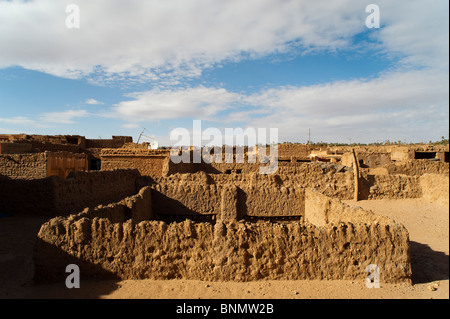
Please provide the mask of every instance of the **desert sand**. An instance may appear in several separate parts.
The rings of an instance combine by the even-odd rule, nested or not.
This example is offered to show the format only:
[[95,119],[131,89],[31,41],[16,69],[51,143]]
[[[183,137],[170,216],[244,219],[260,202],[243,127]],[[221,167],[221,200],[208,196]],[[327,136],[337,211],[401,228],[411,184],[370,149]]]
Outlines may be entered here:
[[83,280],[81,274],[81,287],[77,289],[67,289],[64,283],[38,285],[33,282],[33,262],[32,257],[33,245],[40,226],[47,219],[40,217],[17,215],[0,218],[0,298],[77,298],[126,299],[130,298],[159,299],[337,299],[449,299],[449,206],[426,203],[421,199],[403,199],[401,200],[367,200],[356,202],[346,201],[347,204],[360,206],[377,214],[390,217],[401,223],[408,229],[410,236],[411,258],[413,277],[413,284],[386,284],[381,282],[381,288],[366,288],[365,282],[349,281],[278,281],[268,280],[249,282],[212,282],[188,280],[143,280],[103,281]]

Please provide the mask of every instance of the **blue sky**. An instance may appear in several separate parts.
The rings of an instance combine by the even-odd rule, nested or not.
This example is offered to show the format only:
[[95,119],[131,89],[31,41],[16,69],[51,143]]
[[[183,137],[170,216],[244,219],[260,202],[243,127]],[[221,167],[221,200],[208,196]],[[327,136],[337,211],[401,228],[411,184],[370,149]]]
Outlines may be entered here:
[[[169,138],[171,129],[182,127],[192,130],[192,120],[202,120],[202,127],[233,128],[279,128],[279,141],[306,142],[311,127],[312,141],[343,142],[372,142],[388,140],[414,142],[437,140],[448,135],[448,0],[385,1],[334,0],[330,1],[280,0],[218,1],[214,0],[132,1],[113,0],[81,1],[0,1],[0,133],[59,134],[77,134],[92,138],[109,138],[113,135],[130,135],[136,140],[143,128],[163,145],[174,144]],[[369,29],[365,26],[366,5],[376,3],[380,9],[381,28]],[[77,4],[80,10],[80,28],[68,29],[64,21],[71,14],[64,11],[69,3]]]

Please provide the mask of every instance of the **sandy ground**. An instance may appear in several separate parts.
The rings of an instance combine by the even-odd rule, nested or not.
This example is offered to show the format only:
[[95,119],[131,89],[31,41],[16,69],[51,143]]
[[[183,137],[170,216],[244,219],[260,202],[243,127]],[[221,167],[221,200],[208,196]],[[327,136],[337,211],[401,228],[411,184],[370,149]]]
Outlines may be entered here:
[[41,225],[46,219],[27,216],[14,216],[0,218],[0,298],[109,298],[122,299],[135,298],[158,299],[327,299],[438,299],[449,299],[449,207],[430,204],[417,199],[402,200],[362,201],[356,203],[349,201],[348,204],[361,206],[376,213],[391,217],[405,225],[410,234],[413,277],[413,284],[382,284],[380,289],[368,289],[364,282],[350,281],[260,281],[244,283],[228,282],[210,282],[186,280],[155,280],[95,281],[81,281],[81,289],[67,289],[64,282],[50,285],[37,285],[32,282],[33,271],[32,254],[34,240]]

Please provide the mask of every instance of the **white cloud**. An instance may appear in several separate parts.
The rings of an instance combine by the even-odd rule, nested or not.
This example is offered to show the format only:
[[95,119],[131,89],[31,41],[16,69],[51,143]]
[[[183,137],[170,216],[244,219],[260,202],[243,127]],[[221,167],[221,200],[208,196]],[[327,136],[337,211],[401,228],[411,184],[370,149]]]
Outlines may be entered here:
[[280,138],[286,141],[301,139],[306,136],[308,128],[312,128],[318,138],[329,141],[338,140],[346,142],[348,138],[370,141],[377,136],[386,136],[386,139],[417,139],[423,136],[441,136],[448,125],[448,79],[445,79],[445,72],[437,73],[433,71],[423,70],[421,71],[395,72],[387,73],[378,78],[369,80],[363,79],[348,81],[341,81],[320,85],[301,87],[282,87],[267,89],[251,95],[247,95],[230,92],[223,89],[202,87],[172,90],[155,90],[133,94],[134,100],[120,103],[113,111],[116,117],[124,118],[133,123],[182,118],[204,119],[215,121],[218,126],[251,127],[274,127],[279,129]]
[[[257,127],[279,127],[281,136],[285,140],[307,140],[308,128],[312,128],[315,133],[316,140],[330,141],[334,140],[345,141],[349,138],[369,142],[374,139],[402,139],[420,140],[425,138],[434,140],[447,132],[448,124],[448,78],[445,72],[424,70],[420,71],[395,72],[387,73],[379,78],[368,80],[343,81],[314,86],[273,88],[245,98],[245,102],[261,107],[255,114],[250,113],[242,120],[247,120],[250,125]],[[262,111],[266,112],[268,116],[260,116]]]
[[66,110],[68,111],[56,112],[52,112],[42,113],[36,116],[36,119],[32,119],[28,117],[20,116],[8,118],[0,118],[0,123],[2,123],[13,127],[13,129],[7,129],[10,131],[17,131],[17,128],[23,128],[28,131],[31,128],[42,128],[47,129],[56,125],[61,124],[67,125],[76,123],[76,119],[89,116],[89,113],[85,110]]
[[448,68],[449,54],[449,1],[424,0],[404,1],[379,0],[381,22],[387,26],[379,29],[378,38],[382,42],[385,52],[389,55],[397,55],[403,58],[403,62],[412,65],[416,65],[444,69]]
[[38,0],[25,2],[17,1],[0,2],[0,46],[4,48],[0,52],[0,67],[16,65],[60,76],[75,78],[94,72],[100,76],[139,77],[145,79],[153,79],[170,75],[179,76],[198,76],[202,69],[229,59],[238,61],[243,55],[258,56],[279,51],[286,51],[294,44],[301,45],[302,51],[314,48],[333,50],[347,45],[353,35],[363,30],[364,4],[350,0],[319,2],[291,0],[250,0],[246,1],[234,0],[201,0],[143,1],[103,0],[91,1],[79,0],[81,28],[68,30],[65,26],[66,13],[65,6],[73,1]]
[[[160,80],[170,83],[184,77],[198,77],[203,69],[228,60],[238,60],[244,57],[254,57],[291,50],[297,55],[314,50],[331,51],[350,48],[355,34],[365,31],[366,5],[372,1],[346,0],[313,1],[305,0],[208,0],[177,0],[129,1],[117,0],[77,1],[80,11],[81,27],[77,29],[66,29],[65,22],[67,15],[64,8],[73,1],[34,0],[36,1],[0,1],[0,68],[15,65],[64,77],[75,78],[90,75],[96,81],[137,77],[143,81]],[[379,0],[383,28],[372,32],[388,56],[403,56],[405,62],[429,66],[448,66],[448,2],[432,0]]]
[[0,127],[0,134],[23,134],[23,132],[11,129],[4,128]]
[[183,118],[187,118],[208,119],[229,108],[239,101],[240,95],[235,93],[229,92],[222,88],[208,88],[200,86],[195,88],[179,89],[170,89],[164,90],[156,89],[144,92],[135,93],[130,95],[135,100],[120,102],[114,109],[114,113],[127,120],[136,122],[143,121],[153,121],[166,119]]
[[12,125],[16,127],[19,126],[26,127],[30,126],[35,127],[44,127],[46,126],[42,123],[38,123],[40,122],[27,118],[29,117],[17,116],[16,117],[8,118],[0,118],[0,123],[3,123],[8,125]]
[[54,112],[44,113],[39,116],[40,121],[47,123],[53,123],[70,124],[74,124],[76,118],[85,117],[89,115],[87,111],[85,110],[66,110],[68,111],[58,112]]
[[101,105],[105,103],[102,102],[97,100],[90,98],[92,99],[87,99],[85,102],[85,104],[94,105]]

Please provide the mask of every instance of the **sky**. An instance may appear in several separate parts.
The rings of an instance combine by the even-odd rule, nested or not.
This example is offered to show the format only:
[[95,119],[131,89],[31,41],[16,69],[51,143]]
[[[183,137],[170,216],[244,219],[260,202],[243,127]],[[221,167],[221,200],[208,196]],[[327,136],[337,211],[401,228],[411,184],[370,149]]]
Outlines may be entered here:
[[[445,0],[245,0],[11,0],[0,0],[0,134],[82,135],[88,138],[110,138],[114,135],[132,136],[136,142],[143,131],[146,140],[156,139],[160,145],[173,145],[176,141],[170,139],[170,132],[178,127],[193,131],[193,120],[201,120],[201,129],[216,128],[222,133],[227,128],[277,128],[279,142],[306,143],[310,131],[312,142],[369,143],[386,141],[419,142],[436,141],[449,134],[449,2]],[[376,13],[365,9],[371,3],[379,7],[379,28],[368,28],[365,21]]]

